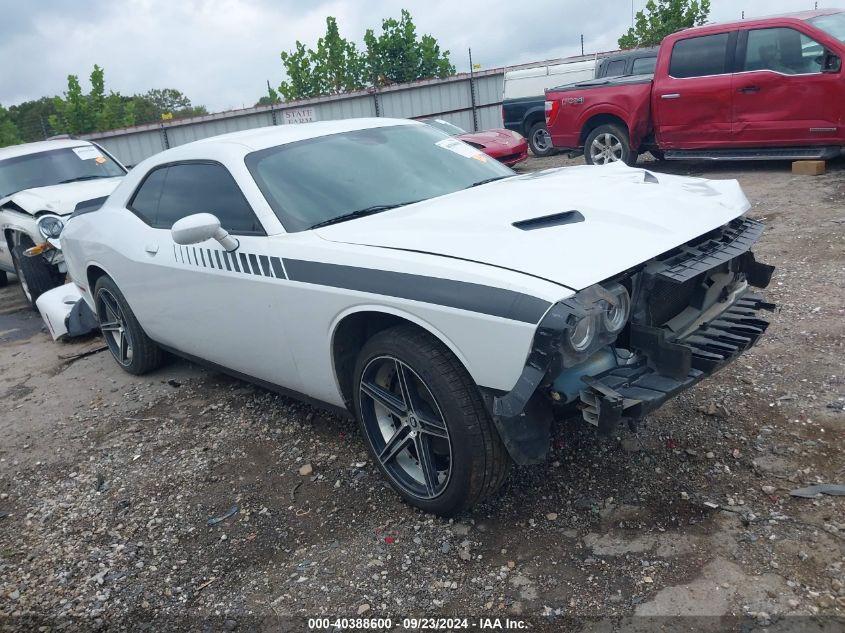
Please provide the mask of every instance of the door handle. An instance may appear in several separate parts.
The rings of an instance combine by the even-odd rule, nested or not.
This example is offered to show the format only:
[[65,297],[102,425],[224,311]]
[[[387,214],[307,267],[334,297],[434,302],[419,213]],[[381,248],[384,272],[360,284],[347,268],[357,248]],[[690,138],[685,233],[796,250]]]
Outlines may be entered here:
[[751,85],[738,89],[738,92],[744,94],[748,94],[760,92],[760,87],[755,85]]
[[159,248],[158,244],[156,244],[150,243],[152,244],[147,244],[145,247],[145,251],[149,254],[153,255],[157,254]]
[[668,93],[670,94],[665,94],[661,95],[661,98],[667,100],[671,100],[680,98],[681,95],[678,93]]

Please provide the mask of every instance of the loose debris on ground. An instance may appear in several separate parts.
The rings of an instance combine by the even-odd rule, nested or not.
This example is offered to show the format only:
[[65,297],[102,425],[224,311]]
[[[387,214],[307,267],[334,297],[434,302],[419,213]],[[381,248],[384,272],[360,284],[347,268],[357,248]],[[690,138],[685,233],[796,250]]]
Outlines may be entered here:
[[[178,360],[143,379],[122,374],[107,354],[91,354],[67,363],[59,356],[76,353],[73,344],[54,344],[18,298],[16,285],[0,290],[0,435],[0,630],[32,630],[64,623],[66,630],[201,630],[201,622],[215,622],[213,630],[253,630],[285,616],[487,615],[527,619],[538,630],[579,629],[582,618],[662,615],[742,617],[753,627],[786,627],[794,616],[845,617],[845,499],[833,496],[793,497],[796,488],[844,482],[845,379],[843,337],[845,307],[845,226],[841,223],[845,186],[841,160],[818,178],[791,176],[787,164],[723,165],[648,163],[653,170],[740,180],[753,203],[751,215],[768,223],[757,257],[778,267],[767,296],[780,306],[765,340],[736,363],[664,407],[635,436],[624,429],[604,439],[579,422],[556,429],[552,454],[543,466],[515,469],[499,498],[454,521],[425,515],[400,502],[369,461],[355,423]],[[571,163],[555,157],[527,162],[522,171]]]

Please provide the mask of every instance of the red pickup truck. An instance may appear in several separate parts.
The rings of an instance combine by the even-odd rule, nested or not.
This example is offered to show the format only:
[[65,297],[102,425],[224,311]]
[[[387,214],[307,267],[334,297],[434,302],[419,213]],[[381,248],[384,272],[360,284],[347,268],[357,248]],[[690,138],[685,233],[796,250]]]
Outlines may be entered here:
[[842,59],[845,55],[845,10],[833,9],[686,29],[668,36],[661,42],[654,74],[590,81],[546,90],[546,122],[554,147],[584,154],[587,164],[603,164],[619,160],[634,165],[639,154],[648,150],[658,159],[740,160],[745,159],[825,159],[840,155],[845,149],[845,74],[842,70]]

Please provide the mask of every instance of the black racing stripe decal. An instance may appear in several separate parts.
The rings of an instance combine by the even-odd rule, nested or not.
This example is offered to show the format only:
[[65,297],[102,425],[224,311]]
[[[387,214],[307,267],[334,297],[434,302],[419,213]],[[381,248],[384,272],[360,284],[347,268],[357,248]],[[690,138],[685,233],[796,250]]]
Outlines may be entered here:
[[236,253],[231,253],[227,254],[230,255],[232,264],[234,268],[235,272],[240,272],[240,268],[238,262],[238,258]]
[[246,274],[251,272],[247,256],[245,253],[240,253],[239,256],[242,269]]
[[265,255],[259,255],[259,259],[261,264],[261,268],[264,276],[271,277],[269,258]]
[[206,249],[206,251],[208,258],[207,260],[210,268],[214,269],[214,264],[213,259],[212,252],[210,249]]
[[533,324],[537,324],[552,304],[538,298],[510,290],[466,282],[410,274],[309,261],[284,259],[284,265],[290,280],[395,297],[450,307]]
[[202,267],[206,267],[206,265],[205,256],[202,248],[200,248],[200,255],[202,263],[201,262]]
[[281,261],[278,257],[271,257],[270,260],[275,276],[280,279],[285,279],[286,277],[282,266]]
[[223,268],[223,264],[221,263],[220,252],[218,251],[214,251],[217,262],[217,268],[222,270]]
[[259,266],[258,260],[255,254],[249,254],[248,256],[251,266],[253,274],[261,276],[261,272]]

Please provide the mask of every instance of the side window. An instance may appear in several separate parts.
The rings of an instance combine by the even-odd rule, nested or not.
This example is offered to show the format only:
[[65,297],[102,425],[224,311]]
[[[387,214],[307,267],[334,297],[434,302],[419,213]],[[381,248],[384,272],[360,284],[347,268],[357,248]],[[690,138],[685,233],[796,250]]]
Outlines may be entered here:
[[791,28],[752,29],[748,33],[745,57],[742,70],[747,71],[768,70],[788,75],[799,74],[820,73],[822,69],[824,50],[822,45],[796,30]]
[[148,224],[154,225],[158,209],[159,201],[168,169],[167,167],[157,169],[149,173],[135,194],[130,202],[129,207]]
[[604,76],[609,77],[619,76],[624,74],[625,66],[625,60],[615,60],[607,63],[606,70]]
[[219,219],[223,228],[232,233],[239,234],[265,234],[256,217],[228,170],[221,165],[205,163],[193,163],[191,164],[177,164],[169,167],[165,184],[162,192],[154,225],[158,228],[171,228],[176,221],[189,215],[202,212],[213,214]]
[[673,48],[670,63],[669,74],[675,78],[685,78],[709,76],[727,73],[727,56],[730,33],[721,33],[721,34],[702,36],[677,41]]
[[653,74],[656,66],[656,57],[642,57],[634,60],[631,75],[649,74]]

